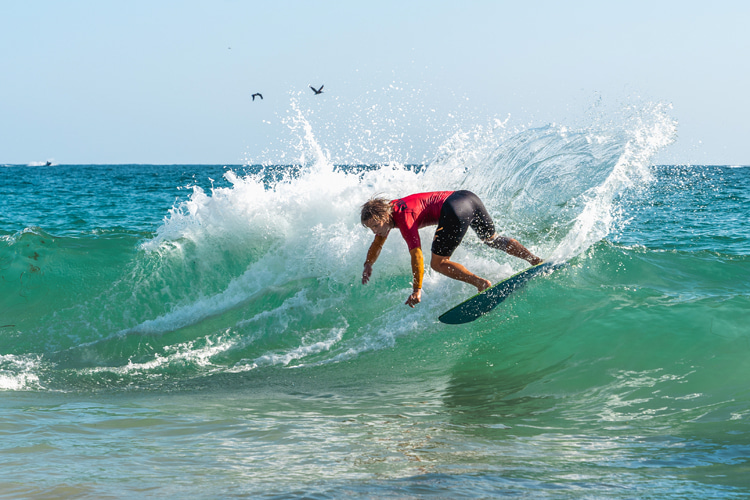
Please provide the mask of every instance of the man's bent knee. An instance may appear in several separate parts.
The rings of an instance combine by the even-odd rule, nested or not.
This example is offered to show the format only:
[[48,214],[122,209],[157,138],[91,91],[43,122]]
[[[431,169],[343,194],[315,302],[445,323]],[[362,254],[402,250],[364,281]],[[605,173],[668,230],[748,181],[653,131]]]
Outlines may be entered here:
[[485,244],[491,247],[502,251],[506,251],[508,247],[514,240],[511,238],[499,235],[497,233],[490,238],[484,241]]
[[448,257],[440,256],[433,253],[431,259],[430,266],[433,271],[441,272],[443,267],[444,262],[450,258]]

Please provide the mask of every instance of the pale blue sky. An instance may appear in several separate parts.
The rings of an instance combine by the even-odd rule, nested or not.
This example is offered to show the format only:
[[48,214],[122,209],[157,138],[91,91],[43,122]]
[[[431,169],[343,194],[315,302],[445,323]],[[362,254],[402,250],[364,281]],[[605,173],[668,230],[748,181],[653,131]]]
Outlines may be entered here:
[[[672,115],[678,122],[678,140],[655,159],[663,163],[750,164],[750,2],[638,1],[519,2],[491,1],[225,1],[0,0],[0,163],[28,163],[52,159],[58,163],[235,163],[265,161],[289,149],[286,161],[295,154],[285,117],[290,117],[292,97],[311,124],[321,145],[334,151],[334,159],[344,159],[350,144],[388,137],[395,159],[417,161],[434,155],[436,147],[450,132],[511,114],[511,125],[584,124],[587,111],[598,100],[613,110],[637,100],[672,103]],[[314,97],[307,85],[325,85],[324,94]],[[265,100],[252,102],[251,93],[262,92]],[[360,149],[353,159],[367,159]]]

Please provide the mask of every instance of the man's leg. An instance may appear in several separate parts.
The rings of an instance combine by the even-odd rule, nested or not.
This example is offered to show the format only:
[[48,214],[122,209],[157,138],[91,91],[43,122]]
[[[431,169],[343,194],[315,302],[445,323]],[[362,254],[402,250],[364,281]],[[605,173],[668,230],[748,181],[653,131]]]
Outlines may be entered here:
[[540,264],[544,261],[533,254],[516,240],[495,234],[491,238],[483,242],[493,248],[501,250],[511,255],[525,260],[534,265]]
[[468,283],[476,287],[480,293],[491,286],[491,282],[483,278],[477,276],[472,273],[461,264],[451,261],[449,256],[443,257],[432,252],[431,265],[432,269],[450,278],[460,281]]

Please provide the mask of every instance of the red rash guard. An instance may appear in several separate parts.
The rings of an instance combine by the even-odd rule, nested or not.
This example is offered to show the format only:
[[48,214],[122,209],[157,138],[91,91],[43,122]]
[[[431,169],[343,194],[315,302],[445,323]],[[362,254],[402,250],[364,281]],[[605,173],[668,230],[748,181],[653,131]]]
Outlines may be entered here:
[[438,191],[410,195],[400,199],[392,200],[391,205],[393,209],[393,218],[410,250],[421,247],[421,242],[418,230],[429,225],[437,225],[444,201],[455,191]]

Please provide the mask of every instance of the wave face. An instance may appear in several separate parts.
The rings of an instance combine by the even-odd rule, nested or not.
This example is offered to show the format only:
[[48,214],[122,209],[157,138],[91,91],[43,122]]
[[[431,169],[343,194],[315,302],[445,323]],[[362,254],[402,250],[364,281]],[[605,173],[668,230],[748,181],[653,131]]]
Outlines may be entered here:
[[[304,145],[303,163],[292,167],[213,168],[207,175],[224,174],[218,183],[209,176],[210,187],[191,180],[183,168],[123,166],[82,173],[96,167],[57,167],[56,175],[48,170],[19,169],[26,185],[47,196],[45,206],[25,208],[39,223],[3,236],[2,267],[4,385],[6,389],[64,389],[69,386],[152,385],[220,374],[249,372],[274,366],[303,368],[357,359],[364,353],[395,347],[397,338],[453,333],[435,322],[438,314],[472,292],[467,287],[430,272],[425,278],[426,301],[415,311],[403,310],[403,298],[409,286],[408,255],[400,238],[390,237],[377,264],[372,284],[359,286],[362,262],[372,236],[358,223],[359,205],[375,193],[395,198],[413,192],[456,188],[472,189],[486,202],[500,231],[521,240],[536,253],[551,259],[579,261],[592,246],[597,250],[628,208],[618,201],[624,194],[649,190],[655,180],[648,159],[674,137],[674,124],[661,108],[651,107],[617,127],[572,130],[558,125],[512,132],[478,128],[469,134],[456,134],[427,165],[336,166],[328,159],[301,113],[294,119]],[[471,234],[454,257],[477,273],[496,281],[522,268],[525,263],[485,248]],[[165,204],[186,181],[190,193],[167,210]],[[164,218],[153,233],[146,230],[159,216]],[[422,239],[430,241],[432,228],[425,228]],[[60,210],[74,203],[81,212]],[[573,279],[572,270],[555,279]],[[557,299],[565,303],[570,298],[563,291]],[[65,183],[74,174],[76,186]]]
[[[295,119],[303,141],[305,162],[295,166],[199,167],[204,178],[198,182],[186,167],[106,166],[63,166],[54,170],[19,168],[18,191],[34,189],[46,203],[12,208],[34,223],[21,229],[6,227],[0,259],[2,274],[2,385],[7,390],[54,390],[138,387],[147,389],[220,375],[234,376],[277,368],[311,369],[333,364],[359,362],[384,350],[409,360],[398,346],[407,339],[428,346],[439,339],[490,332],[497,343],[524,342],[526,330],[573,321],[577,326],[575,336],[561,328],[541,331],[566,340],[552,351],[572,356],[565,345],[586,345],[602,335],[594,320],[585,320],[593,308],[612,320],[604,329],[616,353],[633,324],[647,324],[652,307],[672,313],[685,305],[714,331],[712,301],[742,309],[748,280],[731,279],[731,286],[717,276],[744,276],[747,235],[738,234],[734,218],[723,227],[699,213],[741,207],[744,185],[735,188],[720,176],[745,178],[745,169],[653,168],[649,162],[655,151],[674,140],[674,124],[661,107],[644,108],[620,125],[573,130],[557,125],[511,132],[481,128],[454,136],[427,165],[334,166],[316,142],[311,126],[300,113]],[[368,286],[359,285],[362,262],[372,235],[358,223],[358,206],[373,194],[395,197],[415,192],[449,188],[470,188],[483,198],[501,232],[513,236],[547,259],[570,261],[571,267],[531,286],[493,315],[460,329],[436,323],[438,314],[473,292],[465,286],[429,271],[425,280],[425,301],[414,311],[402,306],[410,286],[408,253],[399,237],[389,238]],[[470,233],[454,258],[495,282],[523,268],[526,263],[486,248]],[[518,363],[504,349],[491,364]],[[438,352],[429,364],[453,366]],[[432,228],[424,229],[423,241],[430,241]]]

